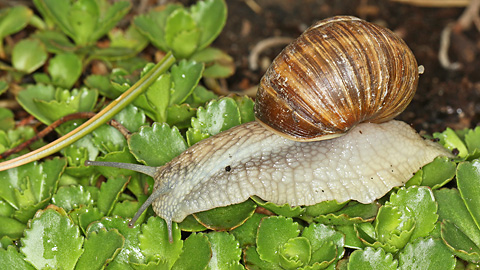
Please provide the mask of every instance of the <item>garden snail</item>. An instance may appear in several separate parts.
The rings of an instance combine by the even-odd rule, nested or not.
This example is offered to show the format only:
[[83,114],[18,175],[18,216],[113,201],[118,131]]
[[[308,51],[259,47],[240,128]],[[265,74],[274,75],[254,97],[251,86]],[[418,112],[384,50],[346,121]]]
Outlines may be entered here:
[[112,166],[136,170],[151,176],[155,179],[154,192],[141,208],[131,223],[152,203],[155,212],[167,222],[170,240],[172,221],[180,222],[189,214],[245,201],[251,196],[256,195],[263,199],[277,204],[312,205],[326,200],[371,202],[387,193],[392,187],[403,185],[419,168],[440,155],[451,156],[449,152],[435,143],[422,139],[413,129],[403,122],[390,120],[404,110],[413,97],[418,82],[418,67],[413,54],[402,40],[388,30],[354,17],[340,16],[321,21],[309,28],[295,41],[284,49],[274,61],[261,81],[255,105],[256,121],[238,126],[197,143],[165,165],[157,168],[140,165],[87,161],[86,165]]

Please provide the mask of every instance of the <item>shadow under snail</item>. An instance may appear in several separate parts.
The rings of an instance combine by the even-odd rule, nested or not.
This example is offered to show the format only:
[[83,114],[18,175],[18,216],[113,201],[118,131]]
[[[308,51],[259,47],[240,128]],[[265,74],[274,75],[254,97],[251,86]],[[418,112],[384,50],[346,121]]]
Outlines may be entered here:
[[413,54],[404,42],[389,30],[354,17],[340,16],[319,21],[309,28],[296,40],[285,48],[275,59],[262,79],[257,95],[255,107],[256,121],[238,126],[197,143],[162,167],[154,167],[132,164],[87,161],[86,165],[110,166],[131,169],[151,176],[155,179],[154,192],[139,210],[130,226],[151,203],[156,214],[166,221],[171,241],[172,221],[180,222],[189,214],[242,202],[254,195],[276,204],[311,205],[328,200],[346,201],[355,200],[365,204],[383,196],[393,187],[402,185],[421,167],[440,155],[451,156],[449,152],[437,144],[421,138],[410,126],[403,122],[391,120],[405,109],[414,95],[418,80],[418,66]]

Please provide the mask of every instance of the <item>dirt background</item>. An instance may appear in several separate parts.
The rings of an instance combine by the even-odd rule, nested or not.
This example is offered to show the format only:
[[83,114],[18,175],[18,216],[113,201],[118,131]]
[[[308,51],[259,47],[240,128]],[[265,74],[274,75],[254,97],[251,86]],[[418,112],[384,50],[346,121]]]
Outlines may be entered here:
[[[480,102],[480,59],[477,53],[480,49],[480,33],[475,26],[453,32],[450,39],[449,57],[451,61],[461,63],[462,67],[457,70],[449,70],[442,67],[438,59],[441,33],[448,24],[456,22],[464,11],[465,7],[453,8],[435,8],[419,7],[391,2],[386,0],[367,1],[359,0],[326,1],[312,0],[297,1],[291,0],[227,0],[229,10],[226,26],[214,45],[228,52],[235,60],[237,69],[235,75],[227,80],[230,90],[242,90],[257,84],[264,71],[261,67],[257,70],[249,69],[248,57],[253,47],[262,40],[273,37],[296,37],[307,27],[316,21],[335,15],[353,15],[386,26],[401,36],[416,55],[418,63],[425,66],[425,73],[421,76],[417,93],[409,107],[398,118],[414,125],[417,130],[430,133],[443,130],[447,127],[458,129],[475,127],[479,122]],[[277,45],[264,50],[259,57],[260,66],[270,61],[280,52],[284,45]],[[196,1],[184,1],[188,4]]]

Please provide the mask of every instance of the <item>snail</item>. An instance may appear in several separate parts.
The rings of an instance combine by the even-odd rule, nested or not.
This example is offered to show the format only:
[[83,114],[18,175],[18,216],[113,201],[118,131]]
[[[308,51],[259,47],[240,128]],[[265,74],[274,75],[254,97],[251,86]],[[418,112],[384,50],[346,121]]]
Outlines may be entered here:
[[449,152],[436,143],[422,139],[408,124],[392,119],[403,111],[412,99],[416,89],[419,75],[417,63],[413,54],[404,42],[389,30],[357,18],[348,16],[337,16],[317,22],[283,50],[275,59],[261,80],[254,107],[257,120],[230,129],[197,143],[162,167],[151,167],[143,165],[87,161],[86,165],[110,166],[131,169],[152,176],[155,181],[153,193],[142,206],[129,224],[132,225],[144,210],[152,204],[155,213],[166,221],[170,240],[172,239],[172,221],[180,222],[189,214],[242,202],[254,195],[276,204],[311,205],[328,200],[346,201],[355,200],[364,203],[369,203],[383,196],[393,187],[403,185],[418,169],[438,156],[452,156]]

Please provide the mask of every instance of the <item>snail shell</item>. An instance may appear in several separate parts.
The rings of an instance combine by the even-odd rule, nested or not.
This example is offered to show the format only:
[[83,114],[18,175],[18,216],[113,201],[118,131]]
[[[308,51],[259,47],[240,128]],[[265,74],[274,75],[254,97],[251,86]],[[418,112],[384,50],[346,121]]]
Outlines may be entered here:
[[339,16],[320,21],[309,28],[295,41],[286,47],[275,59],[262,78],[257,94],[255,112],[258,120],[281,135],[294,140],[321,140],[339,136],[361,122],[381,123],[392,119],[403,111],[413,98],[418,82],[418,68],[414,55],[402,39],[387,29],[351,16]]

